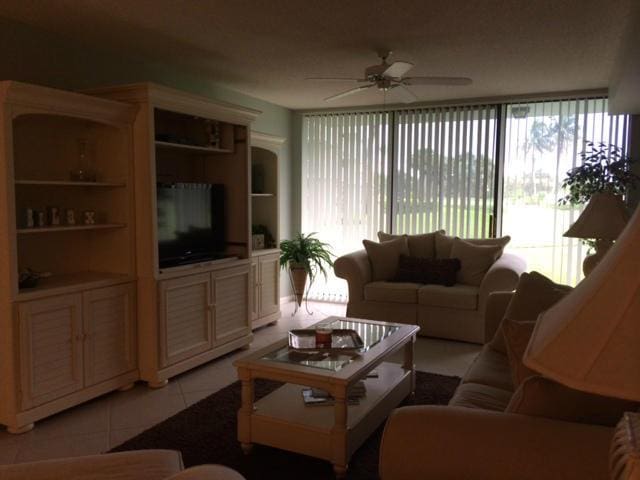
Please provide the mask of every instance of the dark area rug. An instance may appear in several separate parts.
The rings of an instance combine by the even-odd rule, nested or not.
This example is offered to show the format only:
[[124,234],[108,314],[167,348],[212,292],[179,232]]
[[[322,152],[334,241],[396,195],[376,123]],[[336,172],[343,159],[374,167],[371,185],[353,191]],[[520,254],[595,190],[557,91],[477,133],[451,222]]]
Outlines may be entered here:
[[[142,449],[172,449],[181,451],[186,467],[209,463],[223,464],[237,470],[249,480],[266,478],[318,480],[335,478],[332,467],[328,462],[264,446],[255,445],[250,455],[246,456],[241,451],[236,434],[236,413],[240,406],[240,382],[237,381],[115,448],[111,451],[122,451]],[[402,404],[446,404],[452,396],[460,378],[421,372],[417,372],[415,397]],[[378,455],[383,426],[382,424],[351,458],[347,479],[378,479]],[[255,399],[261,398],[279,387],[281,383],[265,380],[255,380]],[[421,432],[416,432],[416,439]]]

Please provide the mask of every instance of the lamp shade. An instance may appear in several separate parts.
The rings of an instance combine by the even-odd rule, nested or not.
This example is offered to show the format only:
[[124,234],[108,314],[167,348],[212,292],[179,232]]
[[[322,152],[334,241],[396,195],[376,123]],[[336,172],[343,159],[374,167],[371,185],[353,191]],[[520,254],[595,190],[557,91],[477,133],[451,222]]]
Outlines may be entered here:
[[640,401],[640,208],[635,213],[615,244],[591,273],[569,294],[547,311],[540,315],[524,356],[524,363],[532,369],[551,379],[577,390],[624,399]]
[[628,212],[622,200],[622,196],[609,193],[597,193],[592,195],[585,208],[576,221],[564,234],[565,237],[588,239],[594,239],[615,240],[623,230],[628,221],[629,217]]

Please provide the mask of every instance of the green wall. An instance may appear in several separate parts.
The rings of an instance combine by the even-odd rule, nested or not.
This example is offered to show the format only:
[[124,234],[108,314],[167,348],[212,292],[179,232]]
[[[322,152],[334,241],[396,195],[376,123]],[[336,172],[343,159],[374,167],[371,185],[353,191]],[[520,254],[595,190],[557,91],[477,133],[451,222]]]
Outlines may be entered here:
[[[292,175],[292,112],[285,108],[219,86],[209,79],[176,65],[163,64],[129,56],[127,52],[121,53],[91,47],[50,32],[0,17],[0,80],[15,80],[69,90],[76,90],[90,87],[149,81],[219,100],[259,110],[263,112],[253,124],[252,130],[287,138],[282,150],[280,169],[280,233],[282,238],[290,238],[292,230],[292,189],[294,181]],[[286,275],[281,275],[281,295],[288,295],[291,290]]]

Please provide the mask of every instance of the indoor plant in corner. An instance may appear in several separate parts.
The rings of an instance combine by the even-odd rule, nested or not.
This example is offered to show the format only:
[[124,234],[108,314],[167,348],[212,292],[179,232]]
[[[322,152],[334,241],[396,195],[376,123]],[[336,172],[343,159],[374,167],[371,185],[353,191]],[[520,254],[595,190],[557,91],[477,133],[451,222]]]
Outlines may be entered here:
[[623,202],[623,197],[629,189],[637,185],[640,179],[631,169],[633,161],[616,145],[601,143],[586,142],[587,149],[580,153],[582,164],[568,171],[562,187],[568,190],[568,194],[559,200],[560,205],[580,206],[588,204],[577,220],[563,236],[579,238],[596,251],[584,259],[583,270],[586,277],[605,254],[624,227],[629,217]]
[[305,287],[308,277],[310,286],[313,282],[318,272],[322,273],[326,278],[326,273],[325,266],[333,267],[333,262],[331,258],[333,255],[329,249],[331,247],[326,243],[322,242],[317,238],[313,236],[317,234],[313,233],[306,234],[298,233],[292,240],[283,240],[280,244],[281,255],[280,256],[280,264],[282,268],[288,267],[292,285],[298,306],[300,306],[304,297]]

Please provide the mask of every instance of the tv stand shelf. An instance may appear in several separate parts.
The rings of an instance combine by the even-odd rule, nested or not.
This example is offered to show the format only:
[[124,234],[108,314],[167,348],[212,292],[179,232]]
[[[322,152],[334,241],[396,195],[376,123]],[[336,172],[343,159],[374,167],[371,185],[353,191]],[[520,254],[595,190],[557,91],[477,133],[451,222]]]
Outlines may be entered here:
[[121,274],[116,274],[104,272],[80,272],[76,273],[55,275],[40,279],[36,287],[30,288],[20,289],[16,299],[20,301],[31,300],[38,298],[75,292],[80,287],[87,289],[99,288],[117,284],[129,282],[134,280],[133,275]]
[[21,234],[29,234],[48,233],[74,231],[93,230],[116,229],[125,228],[127,224],[111,223],[107,223],[105,224],[81,225],[65,225],[44,227],[24,228],[20,228],[16,230],[16,233]]
[[[251,342],[251,230],[250,163],[249,126],[260,112],[208,99],[150,83],[142,83],[91,90],[91,94],[136,104],[139,112],[134,125],[136,230],[138,285],[138,316],[141,335],[139,341],[141,379],[153,387],[164,386],[170,378]],[[187,183],[219,185],[224,187],[223,215],[224,251],[217,252],[233,258],[206,261],[188,265],[160,268],[159,238],[169,242],[173,239],[160,228],[158,201],[169,202],[157,185]]]
[[229,149],[185,144],[161,141],[155,141],[155,146],[162,148],[175,149],[187,151],[200,154],[205,153],[233,153],[233,150]]
[[103,188],[126,187],[126,183],[122,182],[114,182],[104,181],[96,182],[59,180],[16,180],[14,184],[19,185],[44,186],[76,187],[92,187]]

